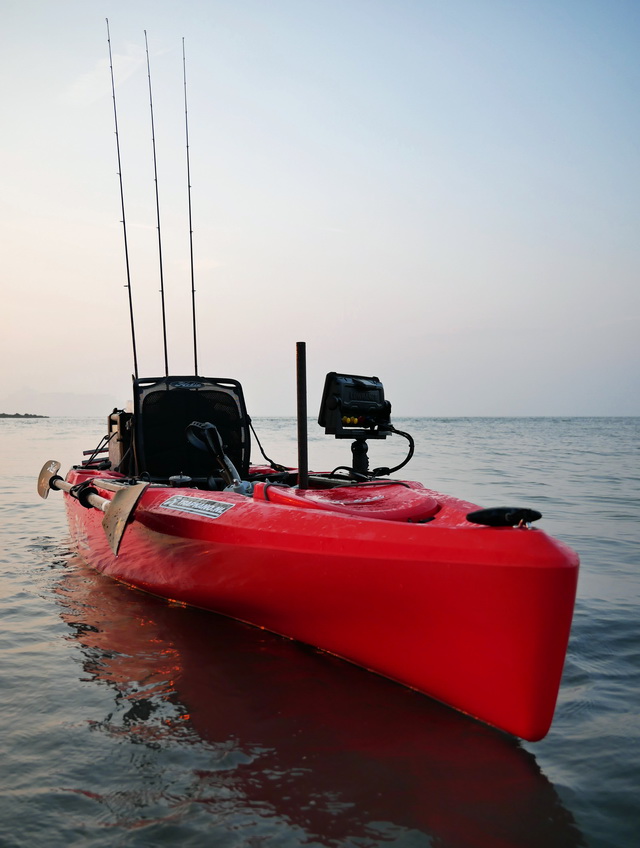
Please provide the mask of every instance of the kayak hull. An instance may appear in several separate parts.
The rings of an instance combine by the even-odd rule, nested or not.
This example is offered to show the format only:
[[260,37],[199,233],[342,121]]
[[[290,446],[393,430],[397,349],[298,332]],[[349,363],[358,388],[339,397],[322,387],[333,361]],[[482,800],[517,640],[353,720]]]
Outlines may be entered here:
[[[151,486],[143,496],[122,541],[118,556],[112,555],[101,525],[102,514],[65,495],[71,535],[80,555],[98,571],[157,596],[220,613],[328,651],[424,693],[506,732],[533,741],[543,737],[551,725],[568,642],[577,585],[578,559],[574,552],[539,529],[483,527],[469,523],[464,516],[478,507],[431,491],[427,495],[438,503],[436,514],[419,523],[362,517],[320,508],[304,508],[236,494]],[[95,472],[72,470],[66,479],[73,485],[95,477]],[[104,498],[114,496],[96,480],[92,483]],[[101,479],[117,480],[119,475],[106,473]]]

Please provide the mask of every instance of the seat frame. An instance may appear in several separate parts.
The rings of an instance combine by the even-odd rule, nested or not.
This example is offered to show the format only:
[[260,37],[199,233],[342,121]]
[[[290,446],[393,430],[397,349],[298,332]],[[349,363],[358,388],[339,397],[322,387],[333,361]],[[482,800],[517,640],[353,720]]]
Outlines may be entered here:
[[134,463],[136,476],[144,475],[153,481],[164,481],[175,475],[187,475],[193,478],[207,478],[216,472],[207,453],[199,450],[188,442],[185,430],[194,421],[213,423],[218,428],[227,454],[244,480],[248,476],[250,459],[250,419],[247,412],[241,384],[234,379],[191,376],[133,378],[134,406]]

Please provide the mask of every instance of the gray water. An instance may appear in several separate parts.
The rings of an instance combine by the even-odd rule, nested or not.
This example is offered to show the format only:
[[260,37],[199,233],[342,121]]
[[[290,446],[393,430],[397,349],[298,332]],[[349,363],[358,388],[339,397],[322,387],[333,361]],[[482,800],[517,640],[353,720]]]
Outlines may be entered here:
[[[69,548],[61,495],[55,493],[44,503],[35,494],[35,479],[44,460],[56,458],[67,468],[104,433],[102,419],[1,420],[1,579],[2,603],[0,715],[1,720],[0,845],[5,846],[369,846],[468,848],[531,846],[636,846],[640,831],[640,635],[637,628],[640,593],[640,419],[397,419],[396,426],[414,433],[417,454],[403,475],[481,505],[529,505],[543,512],[542,527],[577,549],[582,563],[574,625],[552,732],[541,743],[524,743],[482,725],[409,690],[312,649],[226,619],[153,599],[92,572]],[[296,465],[295,423],[288,419],[255,420],[267,453],[281,463]],[[311,423],[310,465],[323,470],[349,461],[348,442],[334,442]],[[395,438],[370,446],[372,465],[389,465],[403,457],[405,442]]]

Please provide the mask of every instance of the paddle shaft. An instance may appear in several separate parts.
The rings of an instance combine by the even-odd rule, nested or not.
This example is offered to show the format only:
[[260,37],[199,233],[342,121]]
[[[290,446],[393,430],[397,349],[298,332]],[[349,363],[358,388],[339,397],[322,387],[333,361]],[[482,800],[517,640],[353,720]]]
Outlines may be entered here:
[[[43,467],[39,476],[37,488],[39,495],[45,500],[51,489],[61,490],[80,502],[82,506],[95,508],[104,513],[102,524],[109,545],[114,555],[118,555],[119,547],[127,525],[131,520],[138,502],[150,483],[141,481],[134,485],[124,486],[109,480],[91,480],[80,486],[74,486],[57,475],[61,463],[50,459]],[[102,488],[115,493],[113,499],[101,497],[92,486],[95,481]]]
[[[108,509],[111,503],[111,500],[102,497],[96,493],[90,491],[85,494],[86,501],[93,507],[100,510],[105,513]],[[55,488],[65,492],[77,498],[73,490],[73,486],[67,482],[60,478],[53,478],[50,484],[52,488]]]

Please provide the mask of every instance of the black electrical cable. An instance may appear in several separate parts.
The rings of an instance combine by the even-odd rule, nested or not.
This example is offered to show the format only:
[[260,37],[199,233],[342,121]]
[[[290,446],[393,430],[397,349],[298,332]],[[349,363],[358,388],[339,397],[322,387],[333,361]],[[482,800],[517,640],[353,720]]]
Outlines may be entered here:
[[396,428],[389,424],[384,429],[401,436],[408,440],[409,444],[409,451],[405,459],[398,465],[392,468],[381,467],[373,470],[372,476],[387,476],[396,472],[408,464],[414,454],[415,448],[415,442],[410,434],[396,429]]
[[267,456],[264,450],[253,426],[251,419],[249,417],[249,425],[252,433],[263,457],[273,469],[279,472],[284,472],[288,470],[283,466],[276,463]]

